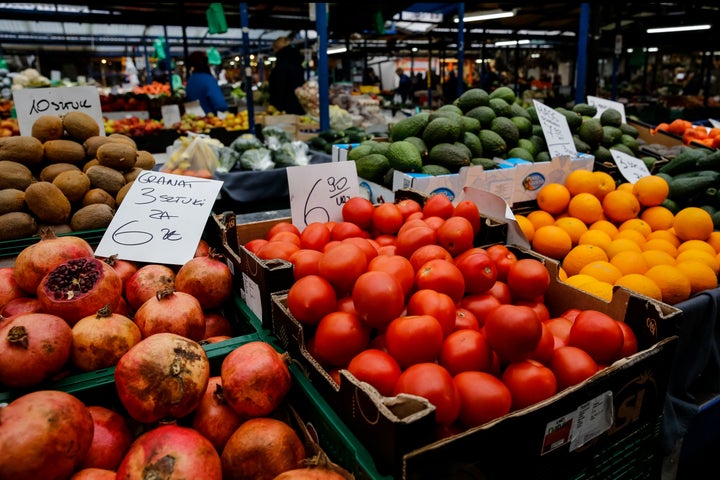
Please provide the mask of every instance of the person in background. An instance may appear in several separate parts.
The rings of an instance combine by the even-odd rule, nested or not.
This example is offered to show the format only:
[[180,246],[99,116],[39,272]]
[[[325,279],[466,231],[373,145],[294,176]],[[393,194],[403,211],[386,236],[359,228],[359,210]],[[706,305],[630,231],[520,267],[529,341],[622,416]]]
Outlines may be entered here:
[[291,114],[304,115],[305,111],[295,93],[295,89],[305,83],[302,55],[290,43],[290,39],[286,37],[279,37],[274,41],[272,46],[276,59],[275,65],[268,78],[269,88],[269,103],[279,111]]
[[363,79],[363,85],[373,86],[377,86],[381,83],[373,68],[371,67],[367,67],[364,74]]
[[403,103],[407,102],[410,96],[412,88],[412,81],[408,75],[404,73],[402,68],[398,67],[396,70],[397,79],[397,83],[395,91],[396,94],[399,95],[400,99]]
[[457,92],[458,88],[458,80],[455,71],[451,70],[448,75],[448,77],[444,83],[442,88],[444,100],[446,104],[452,103],[458,96]]
[[207,115],[211,113],[215,115],[220,111],[224,112],[228,110],[228,105],[215,77],[211,73],[206,53],[201,51],[196,51],[191,54],[188,60],[188,65],[190,70],[190,74],[186,83],[186,97],[188,101],[199,101],[201,107]]

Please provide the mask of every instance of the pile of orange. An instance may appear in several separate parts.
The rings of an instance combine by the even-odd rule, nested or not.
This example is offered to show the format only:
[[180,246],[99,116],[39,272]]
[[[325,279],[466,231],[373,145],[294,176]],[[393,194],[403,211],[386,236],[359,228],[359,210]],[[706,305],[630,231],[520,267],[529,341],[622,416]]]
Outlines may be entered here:
[[662,205],[668,194],[668,183],[661,177],[650,175],[631,183],[617,185],[610,175],[602,171],[576,170],[568,175],[564,183],[550,183],[542,187],[537,196],[538,209],[525,214],[515,215],[520,227],[535,251],[561,262],[562,279],[578,288],[608,300],[612,298],[613,287],[618,285],[666,303],[676,304],[701,291],[717,287],[720,268],[720,232],[714,231],[712,218],[707,211],[696,207],[686,207],[675,214]]

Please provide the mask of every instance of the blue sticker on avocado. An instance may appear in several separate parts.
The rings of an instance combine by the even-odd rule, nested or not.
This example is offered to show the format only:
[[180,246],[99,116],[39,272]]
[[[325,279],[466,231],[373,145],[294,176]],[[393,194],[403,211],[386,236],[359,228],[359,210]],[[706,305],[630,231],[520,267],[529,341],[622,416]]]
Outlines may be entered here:
[[431,192],[430,193],[431,196],[437,194],[443,194],[447,196],[451,201],[454,201],[455,197],[455,195],[453,191],[447,188],[443,187],[435,189]]
[[523,187],[526,191],[535,191],[540,189],[544,185],[545,181],[545,176],[538,172],[534,172],[525,177],[522,183]]

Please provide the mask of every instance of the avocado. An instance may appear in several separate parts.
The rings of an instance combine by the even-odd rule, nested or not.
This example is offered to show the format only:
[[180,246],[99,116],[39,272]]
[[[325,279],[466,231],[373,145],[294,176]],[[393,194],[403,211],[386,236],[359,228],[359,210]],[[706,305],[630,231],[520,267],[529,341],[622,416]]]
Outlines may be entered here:
[[612,108],[609,108],[602,112],[600,117],[600,121],[603,126],[610,126],[618,128],[622,125],[622,116],[620,112]]
[[505,86],[501,86],[494,90],[488,95],[490,100],[498,98],[502,99],[509,104],[514,103],[516,98],[515,92],[509,87]]
[[527,118],[522,116],[514,116],[509,119],[517,126],[518,130],[520,138],[529,138],[532,134],[532,125],[531,121]]
[[479,137],[475,133],[469,132],[465,132],[463,138],[463,143],[469,148],[472,157],[482,157],[483,151],[482,147],[482,143]]
[[484,170],[496,169],[500,167],[491,159],[483,157],[477,157],[471,159],[471,165],[478,165],[482,166]]
[[475,118],[467,116],[462,116],[460,117],[463,129],[463,132],[471,132],[477,134],[481,128],[481,124],[479,120]]
[[479,106],[467,112],[465,116],[477,119],[480,122],[481,128],[489,128],[492,120],[497,116],[494,110],[488,106]]
[[470,157],[466,149],[460,148],[456,144],[444,143],[440,143],[431,148],[428,161],[429,164],[435,164],[443,166],[447,168],[452,172],[457,172],[460,167],[470,165]]
[[452,174],[452,172],[447,168],[443,166],[435,164],[428,164],[421,167],[420,173],[423,173],[435,176],[440,175]]
[[511,116],[511,108],[509,103],[505,100],[501,98],[490,98],[489,105],[498,117],[507,117]]
[[630,135],[623,133],[620,138],[620,142],[632,150],[634,156],[638,154],[640,146],[639,143],[635,138]]
[[530,154],[534,156],[537,152],[536,144],[531,140],[527,138],[520,138],[518,142],[518,147],[522,148],[529,152]]
[[542,151],[535,155],[535,163],[542,162],[547,162],[551,161],[551,157],[548,151],[544,150],[546,151]]
[[441,116],[430,121],[425,128],[422,135],[422,139],[429,148],[440,143],[453,143],[459,139],[462,131],[460,124],[460,122],[446,117]]
[[440,112],[448,112],[453,113],[459,115],[463,115],[464,113],[459,107],[453,104],[447,104],[440,106],[435,112],[435,113]]
[[578,130],[578,137],[592,148],[597,148],[601,143],[603,139],[603,127],[598,119],[590,118],[592,119],[584,120]]
[[555,110],[560,113],[564,115],[566,118],[571,132],[574,133],[577,131],[583,122],[582,117],[577,113],[562,107],[556,107]]
[[494,157],[497,156],[502,157],[507,150],[507,145],[504,139],[499,135],[493,131],[488,129],[484,129],[480,131],[478,136],[482,143],[483,151],[485,156],[490,156]]
[[404,139],[404,141],[408,142],[412,144],[417,148],[420,153],[422,160],[426,159],[429,153],[429,151],[426,145],[422,139],[418,137],[412,136]]
[[405,172],[414,172],[419,171],[422,166],[422,161],[421,154],[414,144],[403,140],[403,141],[392,142],[388,151],[387,156],[388,161],[391,168]]
[[629,135],[634,138],[637,139],[639,135],[639,132],[637,128],[633,126],[626,123],[622,123],[619,128],[623,133],[624,134]]
[[519,147],[515,147],[508,151],[505,158],[518,158],[532,162],[534,161],[533,155],[528,151],[523,148]]
[[597,107],[586,103],[578,103],[573,106],[571,110],[582,116],[590,117],[594,117],[597,113]]
[[412,116],[401,120],[392,126],[390,130],[390,137],[391,141],[398,141],[410,136],[419,136],[428,123],[429,119],[429,113],[425,112],[422,112]]
[[347,158],[349,160],[357,160],[357,159],[372,153],[372,145],[368,144],[362,144],[362,143],[356,147],[352,148],[348,151]]
[[532,118],[528,110],[517,103],[511,103],[511,117],[523,117],[527,119],[532,123]]
[[464,114],[475,108],[481,106],[487,106],[489,103],[489,94],[484,90],[480,88],[471,88],[460,95],[454,102],[455,105],[461,109]]
[[511,119],[504,117],[496,117],[491,123],[491,130],[496,133],[501,137],[502,137],[508,147],[511,148],[516,146],[520,136],[518,127],[516,125]]
[[358,176],[367,180],[374,181],[378,181],[390,167],[388,159],[384,156],[379,154],[371,154],[358,158],[355,162]]
[[602,145],[608,148],[616,144],[621,140],[622,132],[619,128],[612,126],[605,125],[602,127],[603,131],[603,136]]

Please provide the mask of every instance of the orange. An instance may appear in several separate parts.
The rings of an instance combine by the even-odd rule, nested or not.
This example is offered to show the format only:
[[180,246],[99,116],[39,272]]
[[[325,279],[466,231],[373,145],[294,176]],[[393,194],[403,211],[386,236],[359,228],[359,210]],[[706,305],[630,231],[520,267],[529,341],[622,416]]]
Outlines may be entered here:
[[618,253],[622,251],[635,251],[639,253],[642,252],[641,247],[634,241],[630,239],[626,238],[620,238],[618,239],[614,239],[606,249],[606,253],[609,259],[611,259]]
[[589,230],[601,230],[605,232],[613,239],[618,232],[618,228],[611,222],[605,219],[601,219],[589,225]]
[[607,256],[603,249],[597,246],[585,244],[587,245],[577,245],[565,256],[562,262],[562,266],[569,276],[578,274],[584,266],[594,261],[600,260],[607,261]]
[[594,277],[584,274],[577,274],[568,277],[564,282],[568,284],[577,288],[587,283],[591,283],[597,281]]
[[532,242],[532,249],[541,254],[558,260],[562,259],[572,248],[572,240],[569,234],[561,228],[555,225],[546,225],[536,229]]
[[527,214],[528,220],[533,224],[535,231],[541,227],[547,225],[554,225],[555,219],[552,214],[543,210],[534,210]]
[[613,284],[616,280],[622,276],[622,272],[614,265],[608,261],[600,260],[596,260],[582,267],[579,273],[589,275],[598,280]]
[[647,263],[649,268],[659,264],[671,265],[675,264],[675,258],[667,252],[660,250],[646,250],[641,253],[645,259]]
[[614,285],[622,286],[640,294],[654,299],[662,302],[662,293],[659,287],[649,278],[642,274],[634,273],[624,275],[617,280]]
[[585,224],[589,225],[603,218],[603,210],[601,202],[596,196],[589,193],[579,193],[570,199],[567,209],[569,215],[582,220]]
[[712,232],[714,227],[711,215],[706,210],[696,207],[686,207],[678,212],[675,216],[673,227],[677,236],[683,241],[692,239],[705,240],[709,237]]
[[521,230],[525,236],[528,241],[531,241],[535,231],[535,228],[531,221],[524,215],[515,214],[515,218]]
[[647,261],[641,252],[626,250],[627,251],[622,251],[613,256],[610,262],[620,270],[623,275],[634,274],[643,274],[649,267]]
[[558,271],[558,276],[559,280],[563,281],[567,280],[568,276],[565,270],[561,267],[560,267]]
[[597,246],[605,250],[610,243],[612,242],[612,238],[604,231],[600,230],[589,230],[581,235],[578,241],[578,245],[588,244]]
[[582,234],[588,231],[587,225],[579,219],[574,217],[569,216],[556,219],[554,224],[565,230],[570,236],[574,246],[577,245],[580,237]]
[[678,254],[691,249],[699,250],[704,251],[710,254],[714,255],[717,253],[713,247],[708,243],[702,240],[686,240],[681,243],[677,248],[677,252]]
[[597,191],[597,185],[595,177],[592,174],[592,170],[578,169],[569,173],[565,180],[565,184],[572,196],[574,196],[580,193],[589,193],[594,195]]
[[720,231],[713,231],[710,235],[706,241],[707,243],[713,247],[716,252],[716,253],[720,253]]
[[646,238],[646,240],[650,240],[660,238],[668,241],[672,244],[677,248],[681,242],[674,233],[669,230],[655,230],[649,234]]
[[669,254],[674,258],[677,254],[678,250],[671,242],[665,239],[655,238],[656,239],[647,240],[641,247],[643,251],[648,250],[660,250],[665,252]]
[[678,268],[673,265],[656,265],[644,273],[649,278],[660,288],[662,295],[662,301],[672,305],[685,300],[690,296],[692,287],[689,279]]
[[602,202],[603,211],[606,217],[611,221],[619,224],[629,219],[637,217],[640,211],[640,205],[636,197],[632,193],[614,190],[607,193]]
[[642,177],[634,183],[632,192],[637,198],[639,202],[643,207],[658,206],[667,198],[669,191],[669,186],[667,182],[664,178],[654,175],[651,175]]
[[565,185],[560,183],[548,183],[539,190],[536,199],[538,206],[543,210],[555,215],[565,211],[568,205],[571,196],[569,191]]
[[653,231],[660,230],[667,230],[673,226],[674,218],[674,214],[666,207],[658,205],[659,206],[652,206],[644,209],[640,214],[640,218],[649,224]]
[[603,281],[599,281],[595,281],[586,283],[578,287],[580,289],[590,294],[594,295],[603,299],[607,301],[611,301],[613,293],[613,284]]
[[716,288],[718,285],[718,281],[717,276],[709,266],[702,262],[694,260],[687,260],[679,262],[675,265],[682,273],[686,275],[690,282],[691,286],[691,295],[702,291]]
[[686,251],[678,254],[675,259],[675,263],[690,260],[696,260],[705,263],[717,274],[720,272],[720,259],[704,251],[695,249],[690,249]]
[[626,182],[618,185],[617,184],[616,190],[623,191],[625,191],[629,193],[633,193],[633,184]]
[[621,231],[629,229],[635,230],[641,233],[643,237],[647,237],[652,231],[652,227],[648,223],[643,220],[639,218],[633,218],[627,220],[623,222],[618,227],[618,231]]
[[645,237],[638,230],[630,229],[626,229],[618,232],[614,239],[626,238],[631,240],[641,246],[646,242]]
[[614,178],[609,174],[605,172],[599,171],[592,171],[594,181],[595,180],[597,188],[595,195],[602,201],[607,194],[612,191],[616,190],[616,184]]

